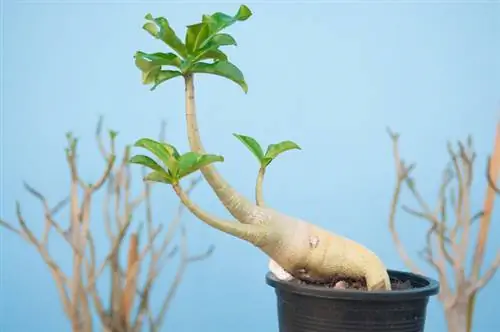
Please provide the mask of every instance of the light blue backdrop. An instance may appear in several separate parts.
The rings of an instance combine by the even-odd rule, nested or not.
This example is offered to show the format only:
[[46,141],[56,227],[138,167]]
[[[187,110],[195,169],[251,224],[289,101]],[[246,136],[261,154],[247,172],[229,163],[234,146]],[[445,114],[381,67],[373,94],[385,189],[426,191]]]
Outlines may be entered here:
[[[264,191],[270,205],[285,212],[305,218],[371,247],[393,269],[403,268],[387,229],[388,208],[395,180],[390,141],[385,132],[386,124],[402,133],[401,146],[403,157],[419,164],[415,174],[424,194],[434,199],[442,169],[446,162],[446,140],[462,139],[473,133],[479,156],[474,201],[475,208],[480,209],[484,191],[485,158],[492,145],[499,106],[500,70],[500,3],[492,1],[445,3],[336,2],[258,2],[247,2],[255,15],[248,21],[230,28],[240,46],[227,52],[245,74],[250,88],[247,96],[236,85],[216,77],[198,77],[197,87],[201,132],[208,151],[225,155],[227,161],[218,168],[236,188],[251,198],[257,167],[255,160],[231,134],[235,131],[253,136],[266,144],[289,138],[299,143],[304,151],[287,153],[270,168]],[[81,138],[80,163],[82,175],[89,180],[97,178],[103,166],[92,139],[98,115],[104,114],[106,127],[118,130],[120,147],[142,136],[156,137],[161,119],[169,120],[168,139],[184,151],[187,147],[183,114],[183,81],[175,80],[152,92],[140,83],[140,74],[132,62],[135,50],[160,51],[163,46],[141,29],[146,12],[167,16],[177,30],[199,19],[202,13],[218,11],[234,13],[239,3],[175,1],[5,1],[3,5],[3,92],[1,216],[14,221],[16,200],[21,200],[27,220],[40,230],[43,217],[38,203],[22,189],[24,179],[55,202],[65,195],[70,180],[64,158],[65,132],[71,130]],[[274,292],[263,282],[268,258],[249,245],[208,228],[189,215],[185,218],[193,250],[201,251],[212,242],[218,246],[211,260],[191,266],[167,319],[166,331],[248,332],[277,330]],[[2,230],[0,331],[5,332],[69,331],[50,274],[34,249]],[[498,276],[479,297],[476,332],[500,331],[499,305],[500,282]],[[423,246],[424,222],[399,214],[399,229],[411,253]],[[155,190],[155,215],[166,222],[178,203],[167,187]],[[212,213],[227,215],[204,184],[194,194],[195,200]],[[434,299],[429,307],[428,332],[445,330],[440,304]],[[490,262],[500,240],[500,217],[495,214],[486,262]],[[70,258],[67,246],[60,243],[52,248],[67,268]],[[158,291],[166,288],[170,279],[166,277]],[[406,203],[414,204],[408,195],[404,196]],[[98,210],[94,223],[101,222]]]

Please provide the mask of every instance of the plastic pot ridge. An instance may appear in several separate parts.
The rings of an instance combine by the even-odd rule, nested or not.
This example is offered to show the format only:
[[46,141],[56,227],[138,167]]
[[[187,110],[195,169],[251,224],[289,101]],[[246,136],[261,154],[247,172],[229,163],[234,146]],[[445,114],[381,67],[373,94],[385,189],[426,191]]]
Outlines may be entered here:
[[331,289],[319,286],[301,284],[278,280],[270,271],[266,276],[266,283],[275,289],[277,301],[279,332],[369,332],[423,332],[425,324],[427,307],[429,298],[439,293],[439,283],[431,278],[407,272],[388,270],[390,278],[404,282],[409,280],[414,288],[403,290],[369,292],[365,291]]

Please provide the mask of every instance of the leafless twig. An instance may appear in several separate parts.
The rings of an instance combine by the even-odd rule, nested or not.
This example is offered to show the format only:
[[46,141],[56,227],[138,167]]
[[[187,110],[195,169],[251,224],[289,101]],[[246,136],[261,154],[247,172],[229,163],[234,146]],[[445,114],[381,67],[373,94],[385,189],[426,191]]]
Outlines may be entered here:
[[[151,290],[168,260],[178,252],[178,247],[172,243],[181,223],[184,205],[180,204],[177,213],[164,234],[162,225],[155,225],[152,218],[151,183],[143,182],[144,189],[137,197],[131,197],[131,172],[129,168],[129,147],[125,148],[121,162],[116,166],[115,159],[115,142],[116,132],[110,132],[110,146],[106,148],[101,136],[103,119],[99,119],[96,131],[96,138],[99,151],[105,162],[105,168],[100,178],[93,184],[87,184],[79,175],[77,163],[77,139],[70,134],[67,135],[69,145],[65,152],[71,176],[70,194],[51,209],[46,197],[26,183],[25,189],[41,202],[44,209],[45,226],[40,239],[28,228],[18,204],[17,211],[19,229],[0,219],[0,225],[23,239],[36,248],[43,260],[49,267],[57,286],[62,304],[74,332],[93,332],[91,312],[96,311],[104,331],[117,332],[138,332],[143,331],[145,316],[151,331],[158,331],[163,323],[165,315],[175,295],[188,264],[209,257],[214,249],[212,245],[205,254],[194,256],[188,254],[186,233],[183,226],[181,232],[181,260],[174,281],[167,294],[158,313],[153,313],[149,302]],[[107,183],[103,207],[103,222],[110,244],[110,250],[99,264],[96,255],[96,245],[91,229],[91,221],[100,222],[99,218],[92,218],[91,209],[94,195]],[[64,274],[48,251],[49,234],[53,229],[73,248],[73,272],[71,278]],[[144,202],[146,210],[146,242],[141,246],[141,236],[142,223],[137,227],[133,226],[135,210]],[[97,288],[97,282],[108,271],[111,278],[111,290],[109,294],[100,294]],[[70,208],[70,219],[68,227],[55,220],[56,214],[69,204]],[[127,266],[122,266],[118,258],[121,250],[128,250]],[[139,273],[143,268],[147,268],[147,277],[144,285],[139,285]],[[200,178],[192,181],[189,192],[194,189]],[[164,136],[165,130],[163,122],[160,136]],[[131,314],[137,306],[136,315]],[[146,257],[151,258],[146,266]]]
[[[461,330],[466,326],[456,321],[465,317],[468,301],[473,294],[486,285],[493,276],[500,263],[500,251],[491,266],[481,277],[477,277],[473,274],[467,276],[465,269],[468,264],[467,259],[467,251],[470,245],[471,227],[479,219],[483,225],[484,218],[491,214],[493,203],[491,197],[487,199],[484,210],[476,213],[471,213],[471,188],[473,180],[473,167],[476,156],[471,137],[467,138],[466,143],[458,142],[456,150],[448,143],[448,152],[451,160],[450,166],[445,169],[439,191],[437,206],[432,210],[420,194],[410,173],[414,166],[406,167],[404,163],[400,158],[398,143],[399,135],[389,131],[393,144],[393,153],[396,166],[397,180],[389,218],[389,228],[398,251],[401,257],[410,270],[417,273],[422,273],[418,267],[405,251],[404,246],[400,240],[395,225],[395,217],[402,185],[405,184],[415,199],[420,209],[418,210],[403,206],[403,210],[413,216],[428,221],[429,227],[426,236],[426,246],[419,255],[437,272],[441,286],[439,297],[444,306],[449,325],[451,331],[456,332],[457,326],[462,325]],[[489,165],[488,172],[490,185],[494,184],[493,177]],[[451,209],[453,213],[453,223],[448,213]],[[476,257],[471,264],[476,265],[478,261]],[[448,275],[451,269],[453,276]]]

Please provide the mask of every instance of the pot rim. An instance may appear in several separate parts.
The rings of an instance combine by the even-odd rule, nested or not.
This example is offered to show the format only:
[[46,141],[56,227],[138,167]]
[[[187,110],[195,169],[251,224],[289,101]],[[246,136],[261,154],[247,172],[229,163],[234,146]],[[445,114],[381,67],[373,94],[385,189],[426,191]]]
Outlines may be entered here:
[[266,273],[266,283],[278,291],[282,291],[320,298],[358,300],[375,300],[402,301],[414,299],[421,299],[430,297],[439,293],[439,283],[437,280],[421,275],[409,272],[394,270],[387,270],[390,277],[406,280],[410,280],[414,284],[418,285],[418,287],[404,290],[382,291],[363,291],[348,289],[333,289],[315,285],[299,284],[295,282],[285,281],[277,279],[272,272]]

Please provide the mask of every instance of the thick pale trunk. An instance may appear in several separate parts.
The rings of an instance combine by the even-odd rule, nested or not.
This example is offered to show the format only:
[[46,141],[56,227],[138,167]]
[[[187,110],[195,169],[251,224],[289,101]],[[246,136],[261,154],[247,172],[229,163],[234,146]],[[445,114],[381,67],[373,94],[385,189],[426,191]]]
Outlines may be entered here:
[[[241,195],[224,180],[212,165],[201,168],[202,174],[226,209],[241,223],[220,220],[203,212],[188,199],[177,185],[173,187],[187,208],[200,219],[212,227],[247,241],[258,247],[294,277],[302,279],[312,279],[316,281],[327,280],[339,275],[347,277],[365,277],[369,290],[390,289],[390,281],[385,267],[376,255],[356,242],[329,232],[299,219],[290,217],[272,209],[258,206]],[[186,118],[189,143],[192,151],[200,153],[205,153],[200,137],[196,116],[196,110],[194,92],[194,84],[192,75],[187,75],[185,79],[186,87]],[[262,172],[259,186],[261,186],[264,173]],[[262,203],[262,196],[256,199]]]
[[391,289],[390,280],[385,266],[376,255],[365,247],[347,238],[331,233],[316,226],[298,220],[290,227],[284,227],[280,229],[281,238],[279,244],[264,250],[277,264],[296,278],[304,280],[328,281],[334,276],[342,276],[366,279],[368,290],[374,290]]
[[[265,213],[243,196],[236,191],[217,171],[214,166],[210,165],[201,168],[202,174],[219,199],[235,219],[236,218],[239,222],[252,224],[264,222],[266,221]],[[187,131],[190,147],[192,151],[199,153],[205,153],[200,137],[197,120],[195,99],[194,92],[194,82],[192,74],[185,77],[185,95]]]

